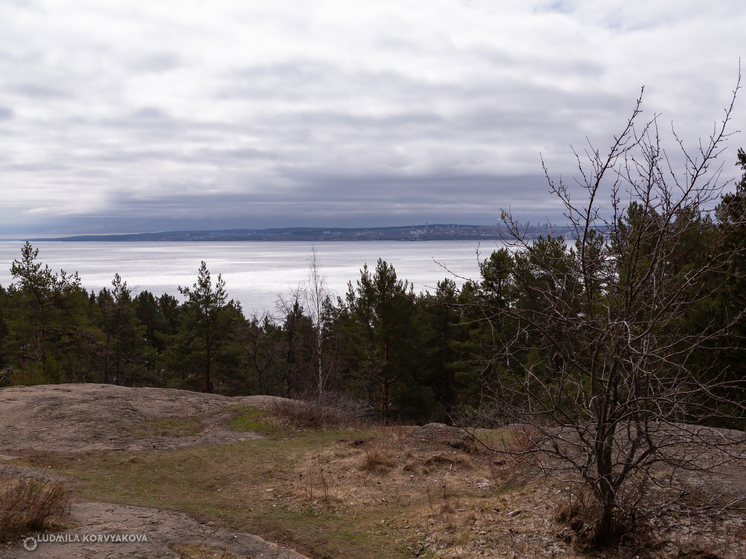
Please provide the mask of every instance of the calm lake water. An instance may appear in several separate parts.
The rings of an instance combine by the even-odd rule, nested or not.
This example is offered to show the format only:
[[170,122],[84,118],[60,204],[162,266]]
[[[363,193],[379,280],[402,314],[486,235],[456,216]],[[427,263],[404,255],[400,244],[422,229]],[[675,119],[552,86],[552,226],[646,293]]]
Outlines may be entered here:
[[[118,273],[134,291],[148,290],[156,295],[168,293],[181,299],[177,286],[190,286],[195,282],[200,262],[204,259],[215,280],[222,273],[229,297],[240,302],[246,315],[276,312],[276,303],[280,295],[287,297],[290,290],[306,280],[312,243],[302,242],[282,242],[254,243],[248,242],[140,243],[80,242],[40,242],[33,245],[40,250],[38,259],[55,271],[78,272],[86,289],[97,291],[104,287],[110,287],[114,274]],[[447,241],[405,242],[388,241],[384,242],[335,242],[316,244],[317,256],[328,286],[334,293],[343,297],[347,290],[348,281],[356,282],[365,263],[373,270],[379,257],[394,265],[398,278],[409,280],[417,291],[433,290],[438,282],[449,276],[461,286],[465,278],[478,278],[477,250],[479,243],[475,241]],[[22,242],[0,241],[0,284],[7,286],[12,280],[10,269],[13,260],[20,258]],[[481,260],[497,248],[494,243],[486,243],[479,248]]]

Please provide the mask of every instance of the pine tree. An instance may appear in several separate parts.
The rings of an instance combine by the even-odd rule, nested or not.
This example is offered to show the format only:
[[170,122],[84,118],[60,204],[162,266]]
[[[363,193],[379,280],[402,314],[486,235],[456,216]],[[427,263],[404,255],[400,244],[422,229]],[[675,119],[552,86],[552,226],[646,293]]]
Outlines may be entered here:
[[170,368],[179,375],[184,385],[194,387],[201,383],[203,392],[214,392],[216,384],[236,373],[238,365],[238,348],[235,344],[242,316],[240,306],[232,300],[228,301],[224,279],[219,275],[217,281],[213,284],[207,265],[203,260],[199,269],[196,283],[191,287],[179,287],[179,292],[187,298],[181,309],[179,328],[168,351]]

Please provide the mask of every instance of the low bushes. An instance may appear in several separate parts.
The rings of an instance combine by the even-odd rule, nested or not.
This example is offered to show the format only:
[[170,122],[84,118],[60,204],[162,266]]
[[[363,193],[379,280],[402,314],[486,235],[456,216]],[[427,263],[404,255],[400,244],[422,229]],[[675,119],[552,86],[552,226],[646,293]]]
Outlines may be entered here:
[[291,427],[299,429],[309,428],[340,427],[360,427],[370,415],[370,406],[366,403],[335,395],[329,395],[320,400],[311,398],[299,400],[278,399],[274,402],[272,410],[273,415]]
[[37,532],[51,527],[58,526],[67,518],[69,512],[68,501],[62,482],[55,482],[44,479],[37,479],[21,476],[14,468],[6,467],[0,469],[0,540],[5,540],[31,532]]

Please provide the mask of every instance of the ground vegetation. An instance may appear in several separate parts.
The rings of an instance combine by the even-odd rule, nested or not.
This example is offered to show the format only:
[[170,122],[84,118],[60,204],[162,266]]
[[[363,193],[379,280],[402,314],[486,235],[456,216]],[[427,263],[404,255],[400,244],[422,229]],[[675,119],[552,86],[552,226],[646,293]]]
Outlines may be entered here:
[[[488,428],[522,424],[526,444],[502,450],[508,461],[531,456],[534,466],[576,487],[563,515],[578,540],[592,546],[614,546],[643,519],[691,500],[697,488],[682,471],[705,477],[743,457],[739,445],[746,425],[744,341],[746,337],[746,154],[739,149],[737,161],[744,176],[733,185],[721,181],[719,164],[731,109],[694,155],[681,148],[679,173],[661,145],[657,117],[642,123],[640,103],[606,153],[591,146],[578,161],[579,175],[575,187],[549,178],[549,188],[563,205],[569,229],[534,238],[505,211],[502,219],[513,244],[480,257],[480,277],[466,280],[460,288],[447,276],[432,292],[416,293],[390,262],[365,263],[343,298],[333,299],[326,289],[318,256],[312,253],[307,281],[279,302],[277,313],[246,317],[219,274],[215,282],[204,261],[191,288],[179,288],[181,298],[131,290],[118,274],[109,288],[89,294],[77,274],[53,271],[39,261],[39,251],[27,242],[11,267],[13,282],[0,290],[0,386],[90,382],[137,387],[180,388],[232,396],[259,394],[304,399],[310,408],[292,408],[297,427],[326,425],[328,416],[316,412],[348,402],[362,402],[353,413],[388,424],[441,422]],[[371,471],[388,467],[385,447],[369,448]],[[715,499],[702,502],[709,507],[738,504],[738,500]]]

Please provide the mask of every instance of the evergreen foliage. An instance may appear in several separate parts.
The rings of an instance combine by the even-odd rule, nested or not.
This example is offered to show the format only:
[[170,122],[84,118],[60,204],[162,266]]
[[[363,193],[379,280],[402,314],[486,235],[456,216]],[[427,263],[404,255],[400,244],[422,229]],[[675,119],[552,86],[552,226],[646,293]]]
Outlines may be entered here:
[[[203,261],[193,286],[179,289],[185,300],[143,291],[136,294],[118,274],[109,288],[88,295],[77,274],[55,273],[39,261],[38,251],[27,242],[11,267],[14,283],[0,290],[0,365],[4,383],[104,382],[135,386],[164,386],[233,394],[265,394],[322,398],[341,392],[368,402],[382,418],[422,423],[432,421],[454,422],[466,417],[487,426],[514,420],[516,409],[528,415],[560,410],[573,422],[583,413],[572,404],[586,390],[615,388],[618,405],[626,406],[633,393],[630,379],[637,379],[634,389],[652,388],[618,352],[645,343],[646,367],[659,363],[657,382],[680,387],[680,370],[696,371],[699,383],[729,380],[680,410],[679,420],[742,427],[746,421],[737,409],[722,402],[746,376],[742,357],[746,325],[746,154],[740,149],[738,162],[745,176],[710,215],[689,204],[672,218],[661,208],[634,201],[605,226],[576,231],[573,241],[552,234],[527,243],[518,250],[498,249],[481,260],[480,276],[459,288],[450,277],[438,283],[435,292],[416,295],[407,281],[398,278],[393,265],[380,259],[372,270],[365,265],[343,299],[332,300],[325,289],[316,256],[311,257],[311,281],[278,305],[279,314],[245,317],[240,306],[228,298],[227,288],[220,275],[215,282]],[[613,383],[599,372],[616,367],[619,373]],[[661,299],[663,286],[676,300]],[[665,356],[654,348],[674,348]],[[721,330],[727,337],[706,337]]]

